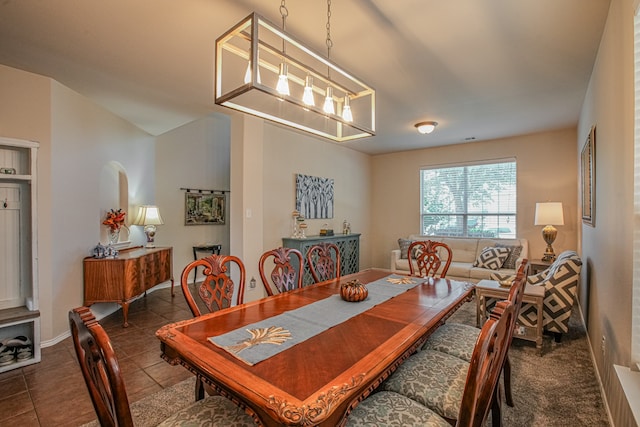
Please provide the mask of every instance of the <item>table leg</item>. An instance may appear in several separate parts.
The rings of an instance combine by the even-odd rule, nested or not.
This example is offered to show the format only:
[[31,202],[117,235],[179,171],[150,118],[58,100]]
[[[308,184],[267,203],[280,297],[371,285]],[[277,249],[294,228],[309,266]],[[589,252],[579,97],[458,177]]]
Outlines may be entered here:
[[482,309],[483,311],[483,301],[481,304],[481,300],[485,301],[484,300],[483,296],[477,292],[476,293],[476,327],[480,327],[481,311]]
[[129,326],[128,322],[128,318],[129,302],[121,302],[121,305],[123,310],[123,314],[124,320],[123,327],[126,328]]
[[544,303],[543,298],[539,298],[536,303],[537,309],[537,318],[536,341],[536,347],[540,356],[542,356],[542,346],[543,338],[542,340],[543,332],[543,317]]

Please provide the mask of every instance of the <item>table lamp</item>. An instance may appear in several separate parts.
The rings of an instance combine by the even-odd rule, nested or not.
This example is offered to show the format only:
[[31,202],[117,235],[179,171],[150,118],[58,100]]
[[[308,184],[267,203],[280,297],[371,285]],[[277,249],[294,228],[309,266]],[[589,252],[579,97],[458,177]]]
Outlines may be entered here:
[[138,213],[133,223],[135,225],[140,225],[144,226],[144,231],[147,238],[146,248],[155,248],[154,240],[157,227],[155,226],[164,224],[157,206],[151,205],[144,205],[139,208]]
[[563,216],[563,208],[561,202],[544,202],[542,203],[536,203],[535,220],[535,225],[544,225],[542,232],[543,239],[547,244],[547,246],[542,260],[546,262],[553,262],[556,258],[552,245],[557,236],[557,230],[553,225],[564,225]]

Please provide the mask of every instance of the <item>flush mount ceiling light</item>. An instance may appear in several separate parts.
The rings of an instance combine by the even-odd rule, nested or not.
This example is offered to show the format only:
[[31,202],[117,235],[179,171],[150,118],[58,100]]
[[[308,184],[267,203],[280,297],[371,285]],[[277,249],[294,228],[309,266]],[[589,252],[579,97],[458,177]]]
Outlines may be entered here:
[[[284,1],[281,2],[280,11],[283,21],[281,29],[254,12],[216,40],[215,91],[215,103],[339,142],[352,140],[375,135],[375,90],[331,61],[329,56],[332,45],[330,33],[331,0],[329,0],[327,18],[327,56],[320,55],[303,44],[285,31],[285,24],[288,13]],[[316,96],[324,102],[316,102]]]
[[423,121],[425,122],[420,122],[414,125],[420,134],[429,134],[433,132],[438,123],[434,121]]

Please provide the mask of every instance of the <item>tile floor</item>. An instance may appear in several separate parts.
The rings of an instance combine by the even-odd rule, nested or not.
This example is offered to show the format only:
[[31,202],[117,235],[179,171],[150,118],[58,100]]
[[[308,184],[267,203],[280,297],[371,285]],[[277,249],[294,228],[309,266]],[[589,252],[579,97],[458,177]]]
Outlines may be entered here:
[[[39,426],[48,427],[79,426],[96,418],[73,348],[70,337],[55,345],[42,349],[42,359],[40,363],[9,371],[0,374],[0,426],[7,427],[15,426],[26,427]],[[169,365],[160,358],[160,346],[154,332],[163,325],[192,317],[178,285],[175,298],[171,298],[169,288],[158,289],[132,303],[129,312],[129,328],[122,328],[122,310],[100,320],[112,341],[120,362],[130,402],[134,402],[192,376],[184,367]]]

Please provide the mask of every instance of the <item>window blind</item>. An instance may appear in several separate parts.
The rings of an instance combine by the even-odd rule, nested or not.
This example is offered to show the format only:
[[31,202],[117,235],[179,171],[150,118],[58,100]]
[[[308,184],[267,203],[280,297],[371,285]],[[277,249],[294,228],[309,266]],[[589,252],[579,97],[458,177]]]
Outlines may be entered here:
[[421,204],[422,234],[438,236],[452,236],[516,238],[516,162],[514,158],[490,163],[473,164],[425,168],[421,169]]

